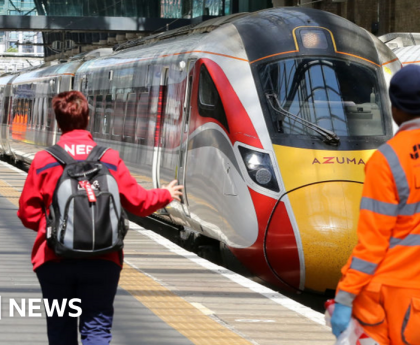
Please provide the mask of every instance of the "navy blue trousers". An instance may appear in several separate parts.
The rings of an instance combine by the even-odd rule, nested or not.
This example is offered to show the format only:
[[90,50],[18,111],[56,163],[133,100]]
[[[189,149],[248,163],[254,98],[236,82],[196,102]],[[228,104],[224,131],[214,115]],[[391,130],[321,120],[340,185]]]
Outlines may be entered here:
[[113,305],[120,275],[121,268],[113,262],[106,260],[95,260],[86,259],[82,260],[69,260],[58,262],[47,262],[35,270],[42,289],[43,298],[48,299],[50,306],[56,299],[61,307],[63,299],[67,299],[67,308],[61,318],[56,311],[53,316],[47,316],[47,329],[49,345],[77,345],[78,332],[77,325],[78,318],[69,316],[78,313],[76,309],[68,306],[69,300],[76,298],[80,299],[82,303],[74,303],[82,309],[82,313],[79,318],[79,329],[83,345],[100,345],[109,344],[112,338],[111,331],[114,310]]

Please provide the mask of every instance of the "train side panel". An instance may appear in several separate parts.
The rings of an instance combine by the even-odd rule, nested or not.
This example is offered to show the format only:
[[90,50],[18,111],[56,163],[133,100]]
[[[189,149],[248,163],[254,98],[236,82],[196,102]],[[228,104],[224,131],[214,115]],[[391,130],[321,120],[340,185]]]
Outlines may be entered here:
[[8,75],[0,78],[0,126],[1,124],[0,133],[0,153],[8,155],[12,155],[12,152],[10,148],[9,137],[9,132],[8,123],[10,107],[11,99],[11,84],[13,79],[17,77],[17,74],[13,75]]
[[9,141],[11,148],[17,159],[30,163],[36,152],[54,144],[58,139],[60,134],[57,127],[51,103],[53,96],[60,92],[71,90],[73,82],[74,74],[81,62],[71,62],[66,64],[58,65],[47,67],[21,74],[13,80],[11,92],[10,107],[10,115],[7,123],[9,135]]

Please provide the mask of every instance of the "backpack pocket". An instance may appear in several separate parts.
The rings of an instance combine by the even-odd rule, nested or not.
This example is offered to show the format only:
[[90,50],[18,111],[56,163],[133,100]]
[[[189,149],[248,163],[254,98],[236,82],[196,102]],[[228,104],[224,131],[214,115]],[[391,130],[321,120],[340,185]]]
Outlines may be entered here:
[[419,329],[420,321],[420,298],[412,298],[411,302],[406,312],[402,328],[402,333],[403,339],[406,344],[415,345],[420,345],[420,327]]
[[57,229],[55,225],[56,220],[55,215],[55,211],[51,204],[49,209],[49,213],[48,215],[45,209],[46,225],[46,234],[47,245],[51,248],[53,249],[54,245],[55,245],[57,233]]

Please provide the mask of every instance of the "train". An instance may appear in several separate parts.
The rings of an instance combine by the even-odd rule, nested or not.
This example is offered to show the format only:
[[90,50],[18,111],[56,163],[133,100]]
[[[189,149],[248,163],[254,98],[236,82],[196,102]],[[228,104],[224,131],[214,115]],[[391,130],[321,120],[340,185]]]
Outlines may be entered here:
[[385,43],[394,53],[398,58],[403,66],[410,64],[420,64],[420,54],[419,50],[420,44],[420,33],[410,32],[396,32],[394,33],[389,33],[378,37],[381,41]]
[[90,113],[88,129],[97,143],[117,150],[138,182],[146,188],[157,188],[176,178],[185,188],[181,202],[175,201],[154,215],[155,219],[175,226],[182,239],[213,247],[227,260],[236,260],[256,277],[277,288],[295,291],[309,291],[324,294],[335,289],[340,272],[357,240],[356,229],[364,175],[364,166],[374,150],[394,134],[387,89],[391,76],[402,67],[394,54],[372,34],[343,18],[330,13],[308,8],[286,7],[214,18],[199,24],[158,33],[122,44],[109,53],[88,58],[84,57],[0,77],[0,152],[14,160],[30,163],[35,153],[57,142],[60,136],[51,106],[52,97],[63,90],[79,90],[88,98]]

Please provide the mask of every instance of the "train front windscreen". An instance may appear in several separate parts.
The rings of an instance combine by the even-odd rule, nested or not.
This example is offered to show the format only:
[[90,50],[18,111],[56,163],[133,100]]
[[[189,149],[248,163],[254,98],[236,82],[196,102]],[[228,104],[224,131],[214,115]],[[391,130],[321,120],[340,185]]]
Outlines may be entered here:
[[258,73],[262,87],[263,97],[267,100],[268,114],[268,123],[272,124],[272,132],[296,136],[320,137],[324,141],[331,144],[338,144],[341,137],[363,137],[384,136],[387,131],[383,103],[384,97],[379,76],[381,72],[379,68],[371,67],[348,60],[343,60],[319,57],[289,59],[263,64],[258,67]]

